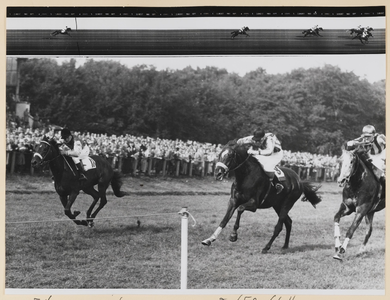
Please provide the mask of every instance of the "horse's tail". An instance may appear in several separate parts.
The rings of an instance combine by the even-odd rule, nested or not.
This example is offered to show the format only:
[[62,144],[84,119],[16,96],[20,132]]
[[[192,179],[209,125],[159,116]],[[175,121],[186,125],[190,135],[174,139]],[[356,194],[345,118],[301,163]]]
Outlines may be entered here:
[[321,197],[317,194],[318,189],[322,186],[314,186],[309,182],[302,182],[303,188],[304,198],[303,196],[302,201],[308,201],[314,206],[312,207],[316,207],[316,205],[322,201]]
[[115,195],[115,196],[120,197],[127,195],[127,193],[122,191],[121,192],[122,181],[122,177],[121,173],[117,170],[114,170],[114,174],[112,179],[111,182],[111,186]]

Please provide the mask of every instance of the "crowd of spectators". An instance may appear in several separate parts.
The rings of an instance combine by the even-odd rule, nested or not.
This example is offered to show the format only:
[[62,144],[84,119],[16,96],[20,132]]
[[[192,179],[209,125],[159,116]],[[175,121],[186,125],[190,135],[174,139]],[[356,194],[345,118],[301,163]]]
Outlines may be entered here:
[[[222,148],[222,144],[202,143],[195,141],[172,140],[138,136],[127,134],[118,136],[103,134],[73,132],[74,135],[88,144],[90,148],[90,155],[98,155],[103,156],[110,160],[114,168],[118,168],[126,175],[158,174],[171,175],[212,175],[217,157]],[[11,161],[13,153],[14,172],[24,172],[31,170],[30,163],[35,146],[39,144],[44,135],[60,137],[60,133],[55,126],[44,124],[35,128],[7,120],[6,134],[7,166],[7,171],[10,171]],[[335,156],[321,155],[304,152],[292,152],[285,149],[282,165],[292,168],[299,173],[301,177],[322,176],[323,179],[335,180],[339,167],[339,159]]]

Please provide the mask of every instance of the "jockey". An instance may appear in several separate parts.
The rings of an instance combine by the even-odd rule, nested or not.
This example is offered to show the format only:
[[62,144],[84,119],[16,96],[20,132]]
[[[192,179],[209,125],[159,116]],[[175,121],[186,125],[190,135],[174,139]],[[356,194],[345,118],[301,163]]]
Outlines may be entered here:
[[239,30],[240,33],[244,33],[246,30],[245,31],[246,26],[244,26],[240,29]]
[[79,180],[87,180],[86,172],[84,169],[83,165],[80,160],[88,157],[90,151],[89,146],[83,143],[78,139],[73,136],[68,128],[63,128],[61,131],[61,137],[63,140],[63,145],[60,151],[62,155],[70,156],[73,160],[79,172]]
[[269,177],[271,183],[276,189],[278,195],[284,188],[275,175],[275,168],[281,161],[283,157],[283,152],[280,141],[277,138],[273,133],[265,133],[264,130],[257,129],[252,136],[248,136],[237,140],[237,144],[245,144],[249,143],[253,145],[248,149],[248,154],[249,154],[256,158],[263,168],[266,173]]
[[375,127],[371,125],[365,125],[362,130],[362,135],[358,138],[347,142],[346,150],[352,150],[358,147],[362,148],[368,155],[371,163],[374,167],[373,169],[374,173],[377,177],[382,186],[383,191],[384,190],[385,184],[385,174],[386,144],[386,138],[384,134],[380,134],[376,133]]
[[309,29],[313,32],[318,29],[318,25],[316,25],[311,28]]
[[61,29],[61,33],[63,34],[67,32],[68,28],[67,26],[63,29]]

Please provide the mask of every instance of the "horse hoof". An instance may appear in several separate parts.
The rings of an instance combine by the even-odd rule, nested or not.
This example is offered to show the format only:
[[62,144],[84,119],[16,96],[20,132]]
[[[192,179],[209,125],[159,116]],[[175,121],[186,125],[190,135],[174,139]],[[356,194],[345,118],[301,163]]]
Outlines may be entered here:
[[342,257],[338,254],[334,255],[333,258],[337,260],[342,261]]
[[78,222],[78,225],[88,226],[88,222],[87,222],[84,220],[82,220],[82,222],[81,220],[79,224]]
[[92,222],[87,222],[88,224],[89,229],[90,228],[94,227],[94,223]]
[[202,244],[206,246],[210,246],[211,245],[211,241],[209,239],[205,239],[207,240],[202,241]]
[[264,254],[268,253],[268,249],[264,248],[263,250],[262,248],[262,254]]
[[230,241],[232,242],[236,242],[237,240],[237,235],[231,235],[229,238]]

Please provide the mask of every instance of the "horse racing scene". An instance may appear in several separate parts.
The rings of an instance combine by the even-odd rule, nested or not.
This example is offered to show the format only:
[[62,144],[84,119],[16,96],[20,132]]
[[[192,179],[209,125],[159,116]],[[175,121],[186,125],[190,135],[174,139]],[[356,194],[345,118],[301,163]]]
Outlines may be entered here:
[[105,18],[97,8],[10,7],[7,11],[5,166],[5,296],[29,299],[53,299],[62,294],[143,296],[161,294],[175,296],[198,295],[212,299],[246,299],[306,299],[307,294],[322,297],[342,295],[384,298],[386,285],[385,270],[386,255],[385,222],[386,99],[385,6],[372,7],[251,8],[251,17],[234,17],[236,12],[246,16],[242,6],[207,10],[196,8],[107,8]]

